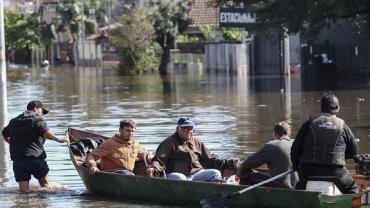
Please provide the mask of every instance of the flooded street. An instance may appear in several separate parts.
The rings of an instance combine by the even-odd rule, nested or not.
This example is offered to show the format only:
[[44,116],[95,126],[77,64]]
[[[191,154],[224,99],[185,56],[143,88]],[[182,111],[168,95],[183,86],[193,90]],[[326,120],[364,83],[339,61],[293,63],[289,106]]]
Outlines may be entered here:
[[[249,154],[256,151],[272,138],[272,127],[277,121],[286,120],[292,125],[294,137],[301,124],[309,117],[319,113],[319,104],[315,102],[326,92],[334,92],[340,100],[341,110],[338,116],[344,119],[355,135],[360,140],[359,153],[370,153],[370,79],[356,79],[340,80],[326,79],[304,84],[299,75],[293,74],[291,78],[271,77],[254,77],[220,74],[208,74],[194,70],[189,73],[179,73],[163,76],[157,74],[123,75],[114,70],[87,68],[77,70],[72,68],[58,68],[47,71],[40,69],[27,69],[7,70],[8,92],[8,112],[5,123],[25,110],[29,100],[40,99],[51,111],[46,117],[50,129],[61,137],[68,127],[97,132],[106,136],[111,136],[118,131],[118,126],[121,119],[133,118],[138,124],[135,138],[148,150],[155,151],[158,144],[175,131],[177,117],[188,116],[195,118],[199,123],[195,132],[196,136],[202,140],[212,152],[224,157],[237,157],[244,159]],[[28,194],[17,194],[17,184],[14,179],[8,147],[4,140],[0,138],[0,207],[163,207],[96,196],[85,193],[86,189],[69,159],[67,145],[48,140],[45,145],[50,172],[49,177],[50,181],[62,185],[65,189],[57,189],[53,192],[39,191]],[[36,180],[32,179],[31,184],[37,184]],[[323,83],[326,87],[322,88]]]

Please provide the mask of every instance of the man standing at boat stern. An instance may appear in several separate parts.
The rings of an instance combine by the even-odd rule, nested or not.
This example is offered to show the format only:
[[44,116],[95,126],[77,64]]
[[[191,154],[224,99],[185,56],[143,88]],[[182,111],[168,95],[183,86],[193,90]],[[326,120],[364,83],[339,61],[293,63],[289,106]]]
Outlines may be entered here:
[[321,106],[321,115],[306,121],[299,130],[292,146],[291,157],[293,168],[299,172],[299,181],[296,187],[298,189],[305,189],[308,180],[317,181],[330,181],[334,183],[343,194],[355,193],[357,189],[356,184],[346,166],[345,160],[353,158],[357,153],[357,142],[350,128],[346,125],[344,121],[336,116],[340,109],[338,98],[332,94],[324,95],[320,100]]
[[149,175],[154,175],[158,176],[164,173],[166,178],[184,180],[215,182],[221,182],[222,180],[221,170],[225,168],[235,168],[240,160],[237,158],[227,160],[219,158],[215,155],[211,154],[210,152],[202,142],[193,136],[195,123],[190,117],[180,117],[177,122],[176,132],[161,143],[157,149],[155,156],[152,161],[152,166],[148,168],[147,173]]
[[60,143],[66,142],[65,138],[60,139],[50,132],[46,122],[43,116],[49,112],[39,100],[30,101],[27,106],[27,111],[10,120],[9,124],[3,129],[2,134],[6,142],[9,143],[10,149],[10,156],[13,162],[13,168],[15,179],[19,184],[19,188],[20,192],[27,192],[29,189],[29,181],[32,175],[38,180],[41,187],[48,187],[48,180],[47,175],[49,171],[48,165],[46,161],[46,153],[44,149],[45,138],[56,141]]
[[144,159],[145,154],[145,150],[140,143],[134,140],[134,133],[136,129],[136,123],[132,119],[128,120],[124,120],[120,121],[119,134],[114,135],[111,139],[106,140],[93,151],[86,156],[86,164],[89,169],[89,173],[94,176],[99,170],[96,161],[100,159],[100,170],[105,171],[112,172],[124,175],[134,175],[132,171],[133,171],[135,164],[136,158]]

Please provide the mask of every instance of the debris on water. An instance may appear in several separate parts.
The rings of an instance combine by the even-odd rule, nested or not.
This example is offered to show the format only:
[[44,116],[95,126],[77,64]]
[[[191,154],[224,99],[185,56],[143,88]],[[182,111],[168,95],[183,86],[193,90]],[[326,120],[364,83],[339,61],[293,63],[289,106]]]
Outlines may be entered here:
[[357,102],[364,102],[365,100],[365,98],[356,97]]
[[226,184],[239,185],[239,181],[236,179],[236,175],[234,175],[230,176],[228,179],[227,177]]

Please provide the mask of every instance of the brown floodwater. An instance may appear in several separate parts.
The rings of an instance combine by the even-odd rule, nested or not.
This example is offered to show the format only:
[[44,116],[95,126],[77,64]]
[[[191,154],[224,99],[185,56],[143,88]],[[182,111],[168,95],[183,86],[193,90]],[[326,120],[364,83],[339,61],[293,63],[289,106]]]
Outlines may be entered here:
[[[199,70],[182,71],[163,76],[154,73],[135,75],[123,75],[112,69],[84,68],[80,69],[66,68],[47,69],[26,69],[8,70],[7,75],[8,111],[7,115],[0,115],[0,124],[6,125],[9,120],[25,110],[28,101],[35,99],[40,100],[52,111],[46,116],[50,129],[58,135],[63,135],[68,127],[92,131],[108,136],[112,135],[118,131],[118,124],[121,119],[132,118],[138,123],[136,138],[148,150],[154,151],[160,142],[175,131],[175,124],[178,117],[183,116],[193,117],[199,122],[195,133],[209,148],[212,152],[224,157],[238,157],[243,159],[260,148],[263,144],[271,139],[273,124],[286,119],[292,126],[294,136],[302,123],[310,116],[316,115],[319,111],[317,100],[323,93],[333,92],[340,98],[341,110],[338,116],[344,119],[360,142],[359,153],[368,153],[370,145],[370,78],[363,77],[338,80],[332,77],[307,82],[296,73],[289,77],[249,77],[245,75],[209,74]],[[35,191],[29,194],[17,194],[17,185],[14,180],[11,161],[9,157],[8,145],[1,139],[0,144],[0,207],[164,207],[133,202],[127,202],[116,199],[85,194],[86,190],[71,162],[66,145],[50,141],[46,141],[47,160],[50,167],[49,180],[56,183],[54,191]],[[32,179],[31,184],[37,184],[36,180]]]

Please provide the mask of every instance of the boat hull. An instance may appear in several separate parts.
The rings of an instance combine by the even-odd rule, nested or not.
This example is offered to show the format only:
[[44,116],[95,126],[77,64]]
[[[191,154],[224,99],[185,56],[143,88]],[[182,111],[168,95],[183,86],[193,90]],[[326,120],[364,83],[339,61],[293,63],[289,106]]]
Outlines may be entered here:
[[[153,178],[142,176],[127,176],[106,172],[99,172],[93,176],[88,173],[88,169],[77,162],[70,149],[71,158],[86,188],[93,193],[115,196],[123,199],[147,202],[157,204],[175,204],[199,207],[200,200],[219,193],[226,192],[232,192],[240,190],[248,186],[233,185],[201,182],[174,180],[159,178]],[[302,191],[296,190],[272,188],[259,187],[250,191],[244,193],[232,200],[231,207],[276,208],[294,208],[298,207],[303,208],[345,208],[352,207],[352,195],[328,196],[321,195],[317,192]]]

